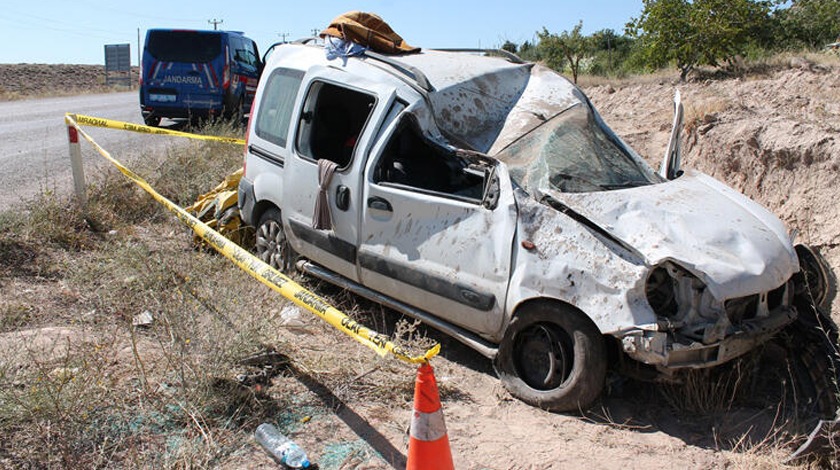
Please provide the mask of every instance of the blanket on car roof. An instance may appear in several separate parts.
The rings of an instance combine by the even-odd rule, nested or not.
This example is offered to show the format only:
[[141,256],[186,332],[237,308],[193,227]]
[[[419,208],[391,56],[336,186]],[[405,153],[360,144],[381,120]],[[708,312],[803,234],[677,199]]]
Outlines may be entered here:
[[389,25],[380,17],[376,14],[358,11],[350,11],[338,16],[330,23],[328,27],[319,34],[320,37],[331,36],[354,42],[368,47],[377,52],[389,54],[396,54],[417,52],[421,49],[407,44],[400,35],[393,31]]

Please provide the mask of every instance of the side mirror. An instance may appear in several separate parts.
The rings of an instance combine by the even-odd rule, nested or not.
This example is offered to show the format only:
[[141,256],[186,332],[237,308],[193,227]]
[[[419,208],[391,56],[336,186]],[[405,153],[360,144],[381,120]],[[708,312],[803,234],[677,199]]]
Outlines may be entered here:
[[683,174],[680,169],[681,159],[681,136],[683,125],[683,107],[679,90],[677,90],[674,99],[674,116],[670,138],[666,150],[663,161],[659,170],[659,174],[668,180],[672,180],[677,178]]

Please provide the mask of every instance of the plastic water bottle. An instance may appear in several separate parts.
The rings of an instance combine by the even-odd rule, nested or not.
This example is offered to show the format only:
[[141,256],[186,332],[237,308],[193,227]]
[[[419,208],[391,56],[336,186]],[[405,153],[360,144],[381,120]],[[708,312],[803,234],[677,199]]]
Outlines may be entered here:
[[290,468],[297,469],[310,467],[310,463],[306,454],[297,444],[283,434],[273,425],[269,423],[263,423],[256,428],[255,437],[258,443],[267,451],[271,454],[282,464]]

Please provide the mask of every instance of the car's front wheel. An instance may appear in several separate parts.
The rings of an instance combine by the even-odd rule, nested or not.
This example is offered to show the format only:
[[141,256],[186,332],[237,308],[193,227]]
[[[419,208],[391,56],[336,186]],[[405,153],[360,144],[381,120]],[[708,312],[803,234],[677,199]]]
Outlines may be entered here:
[[538,301],[523,306],[511,322],[500,346],[496,361],[496,368],[504,386],[512,395],[531,405],[553,411],[577,411],[586,409],[600,394],[603,388],[606,374],[606,349],[604,339],[600,332],[590,319],[571,307],[551,302]]
[[275,208],[270,208],[261,215],[256,231],[256,236],[255,245],[256,255],[263,261],[279,271],[287,273],[291,270],[292,258],[292,252],[285,235],[282,223],[281,212]]

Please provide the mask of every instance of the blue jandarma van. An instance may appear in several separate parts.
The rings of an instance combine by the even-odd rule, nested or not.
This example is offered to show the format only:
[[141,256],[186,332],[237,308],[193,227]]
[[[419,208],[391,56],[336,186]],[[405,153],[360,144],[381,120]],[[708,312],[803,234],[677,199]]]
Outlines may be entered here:
[[262,67],[256,43],[239,32],[165,29],[149,29],[146,36],[140,76],[140,103],[142,115],[147,125],[157,126],[162,118],[184,118],[197,119],[220,116],[228,118],[237,118],[249,113]]

